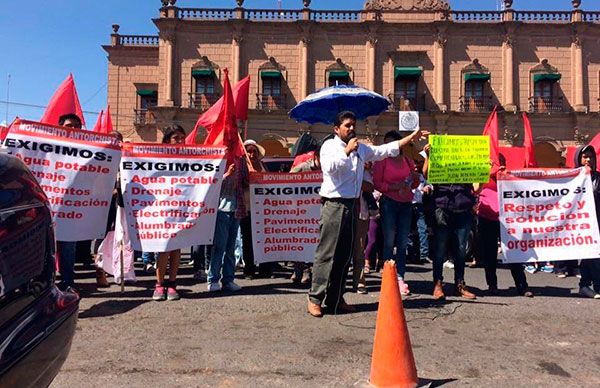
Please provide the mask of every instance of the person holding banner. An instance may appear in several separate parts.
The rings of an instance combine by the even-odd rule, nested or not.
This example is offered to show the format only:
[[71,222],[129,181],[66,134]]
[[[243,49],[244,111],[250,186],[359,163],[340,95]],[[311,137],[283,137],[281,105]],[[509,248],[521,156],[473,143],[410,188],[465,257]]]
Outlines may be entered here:
[[[74,289],[74,269],[77,253],[77,241],[57,241],[56,243],[59,262],[59,271],[61,275],[61,281],[58,285],[58,289],[65,290],[69,288]],[[82,129],[82,121],[80,117],[73,113],[69,113],[59,117],[58,125],[69,128]]]
[[[406,250],[411,226],[413,191],[419,186],[418,176],[414,173],[415,167],[414,162],[401,153],[397,156],[375,163],[373,169],[373,175],[375,188],[382,193],[379,203],[383,230],[384,241],[383,256],[384,260],[395,260],[400,291],[403,296],[410,295],[408,284],[404,280],[406,265]],[[385,144],[402,139],[400,131],[393,130],[386,133],[384,137]],[[394,255],[394,246],[397,250]]]
[[320,241],[316,249],[312,282],[308,300],[308,312],[315,317],[322,317],[324,307],[334,312],[352,312],[356,309],[344,302],[345,280],[351,259],[352,261],[358,207],[357,200],[361,194],[365,163],[397,156],[402,146],[429,133],[418,130],[401,140],[378,146],[372,146],[359,143],[355,133],[356,117],[352,112],[344,111],[338,114],[334,122],[334,137],[324,142],[321,148],[320,157],[323,179],[321,191]]
[[[162,301],[167,300],[172,301],[179,300],[180,297],[176,289],[176,278],[180,262],[181,252],[180,248],[169,252],[161,252],[157,254],[156,277],[157,281],[153,295],[153,300],[158,301]],[[164,129],[165,133],[161,142],[167,144],[184,144],[186,134],[184,129],[178,125],[172,125]],[[169,283],[165,282],[165,278],[167,270],[167,265],[169,269]]]
[[[436,301],[445,299],[445,294],[443,290],[443,264],[447,253],[448,243],[451,238],[455,240],[453,244],[454,270],[455,287],[454,291],[455,295],[468,299],[476,299],[475,295],[466,288],[464,277],[464,273],[466,250],[466,244],[473,220],[472,210],[475,203],[472,184],[435,184],[432,198],[435,204],[433,244],[434,248],[433,257],[433,278],[434,284],[433,297]],[[430,159],[426,158],[423,168],[423,174],[427,178]],[[424,150],[427,157],[430,146],[426,145]]]
[[[498,295],[498,288],[496,272],[497,268],[498,244],[500,237],[499,204],[497,186],[497,174],[506,169],[506,161],[504,156],[500,153],[499,158],[499,165],[494,163],[490,173],[490,181],[484,185],[474,184],[475,191],[479,193],[479,201],[477,209],[478,219],[478,233],[479,251],[485,270],[486,281],[488,285],[488,291],[490,295]],[[509,268],[515,284],[517,294],[527,297],[534,297],[533,292],[529,290],[523,265],[520,263],[509,263]]]
[[[582,260],[580,266],[581,279],[579,284],[580,288],[579,293],[584,296],[596,299],[600,299],[600,258],[592,258]],[[593,146],[588,145],[578,148],[575,154],[575,166],[580,167],[585,166],[591,168],[591,176],[596,212],[596,219],[600,225],[600,174],[597,170],[596,152]]]
[[249,185],[249,176],[248,167],[245,156],[233,160],[223,176],[213,243],[213,248],[207,278],[207,291],[212,292],[223,290],[238,292],[242,287],[234,282],[235,274],[235,248],[241,219],[247,215],[244,199],[244,191]]

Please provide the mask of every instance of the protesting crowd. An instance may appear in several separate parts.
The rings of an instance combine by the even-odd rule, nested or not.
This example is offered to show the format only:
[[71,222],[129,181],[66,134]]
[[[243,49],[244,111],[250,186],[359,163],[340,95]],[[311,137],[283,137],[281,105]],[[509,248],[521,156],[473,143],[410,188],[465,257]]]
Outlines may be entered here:
[[[207,292],[237,292],[243,288],[235,282],[237,268],[242,269],[244,278],[270,277],[287,266],[291,281],[309,287],[307,310],[312,316],[356,310],[344,300],[349,273],[354,293],[368,293],[368,274],[379,271],[385,260],[395,261],[399,291],[404,297],[412,293],[406,265],[432,263],[432,299],[444,300],[449,290],[444,288],[444,268],[454,269],[451,295],[474,300],[478,295],[467,286],[465,267],[484,267],[488,295],[497,295],[500,287],[496,276],[500,246],[513,279],[517,296],[534,297],[524,272],[553,271],[560,277],[580,275],[580,295],[600,300],[600,252],[597,237],[600,214],[600,179],[594,146],[580,146],[575,156],[575,170],[507,172],[505,157],[488,137],[482,137],[484,165],[477,178],[456,179],[439,169],[442,142],[452,140],[455,145],[468,140],[434,135],[416,128],[413,132],[388,131],[379,146],[358,141],[356,130],[357,116],[351,111],[339,111],[333,121],[333,133],[313,146],[309,153],[287,173],[268,173],[264,164],[265,149],[253,139],[242,140],[235,125],[235,115],[226,113],[231,91],[227,82],[221,126],[210,133],[221,140],[198,146],[180,125],[164,127],[162,143],[126,143],[117,131],[97,135],[92,141],[81,131],[83,119],[74,113],[62,114],[55,123],[42,124],[16,120],[3,143],[30,167],[53,205],[65,205],[52,212],[57,220],[57,253],[61,289],[76,288],[74,272],[76,257],[90,251],[96,259],[98,287],[108,287],[105,270],[114,276],[116,282],[135,281],[134,261],[137,257],[143,264],[143,271],[157,277],[151,298],[157,301],[181,299],[177,289],[182,249],[190,249],[196,282],[206,282]],[[575,188],[523,190],[534,181],[541,186],[554,179]],[[35,152],[55,153],[56,159],[36,165]],[[416,160],[402,152],[409,144],[423,146]],[[24,146],[50,140],[53,133],[63,146]],[[68,162],[67,158],[90,159],[86,167]],[[70,195],[81,196],[71,213],[64,209],[77,201],[64,199]],[[562,236],[564,230],[591,231]],[[568,247],[581,248],[570,257]],[[541,197],[550,197],[549,202],[540,202]],[[534,231],[539,223],[541,230],[537,236]],[[568,203],[553,199],[565,197]],[[69,173],[78,178],[67,179]]]

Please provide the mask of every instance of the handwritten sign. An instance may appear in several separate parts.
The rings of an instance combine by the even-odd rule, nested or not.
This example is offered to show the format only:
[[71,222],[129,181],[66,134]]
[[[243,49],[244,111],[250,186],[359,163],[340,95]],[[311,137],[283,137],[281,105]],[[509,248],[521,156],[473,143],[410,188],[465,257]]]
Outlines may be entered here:
[[431,146],[430,153],[428,177],[429,182],[438,184],[443,183],[469,183],[488,182],[490,170],[490,145],[488,136],[431,135],[429,141]]

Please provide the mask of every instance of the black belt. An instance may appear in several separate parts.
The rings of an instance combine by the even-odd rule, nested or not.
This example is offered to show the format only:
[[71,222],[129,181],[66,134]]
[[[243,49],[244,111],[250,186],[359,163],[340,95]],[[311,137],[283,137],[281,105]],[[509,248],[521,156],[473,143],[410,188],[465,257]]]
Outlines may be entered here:
[[331,198],[321,197],[321,204],[325,204],[327,202],[339,203],[348,206],[352,206],[355,202],[358,199],[350,198]]

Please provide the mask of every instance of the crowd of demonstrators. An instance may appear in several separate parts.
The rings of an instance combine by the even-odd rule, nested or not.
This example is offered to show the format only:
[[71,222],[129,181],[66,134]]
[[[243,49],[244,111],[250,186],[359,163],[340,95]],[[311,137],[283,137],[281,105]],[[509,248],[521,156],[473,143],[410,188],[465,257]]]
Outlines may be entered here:
[[[482,184],[428,184],[427,179],[429,145],[424,148],[424,160],[413,160],[402,153],[402,147],[421,137],[423,133],[417,130],[404,138],[398,130],[385,133],[383,145],[373,146],[359,143],[355,133],[356,119],[352,112],[340,112],[334,124],[334,136],[328,138],[313,151],[313,157],[293,168],[290,172],[322,171],[320,237],[313,263],[295,263],[292,279],[295,283],[309,284],[308,313],[319,318],[325,311],[350,312],[356,310],[343,299],[350,265],[353,291],[362,294],[368,293],[365,274],[379,270],[384,260],[396,261],[399,288],[402,295],[410,295],[410,290],[405,278],[408,248],[418,259],[418,263],[433,262],[433,299],[440,300],[446,296],[443,286],[443,267],[448,256],[454,260],[454,295],[473,300],[477,296],[467,289],[465,281],[466,246],[474,221],[477,226],[477,258],[484,268],[489,295],[498,295],[497,263],[500,232],[497,174],[505,170],[506,162],[501,154],[498,163],[492,165],[489,182]],[[235,283],[236,249],[242,246],[243,272],[247,279],[255,278],[257,270],[253,254],[252,221],[249,203],[249,172],[266,172],[264,164],[265,149],[253,140],[245,140],[244,145],[247,155],[228,162],[221,187],[213,245],[191,247],[195,281],[206,282],[208,291],[238,291],[242,288]],[[167,252],[143,252],[144,270],[155,273],[156,281],[152,298],[158,301],[179,299],[177,280],[181,250]],[[57,241],[61,290],[74,286],[74,266],[78,244],[89,247],[89,242]],[[580,295],[600,300],[600,257],[580,261]],[[600,220],[600,180],[594,147],[589,146],[579,147],[575,156],[575,167],[588,166],[591,170],[597,216]],[[525,271],[534,266],[551,272],[551,263],[509,264],[517,294],[528,297],[535,296],[528,286]],[[186,131],[174,124],[164,129],[163,144],[183,144]],[[107,223],[107,232],[114,230],[116,206],[124,206],[117,179]],[[61,115],[59,125],[81,129],[81,121],[76,114]],[[565,261],[556,266],[557,277],[574,274],[577,263]],[[258,275],[268,277],[273,271],[273,263],[263,263],[258,266]],[[104,273],[100,267],[97,271],[98,286],[108,286]],[[412,247],[408,247],[411,234],[411,224],[414,228]],[[93,244],[93,253],[97,253],[97,244]]]

